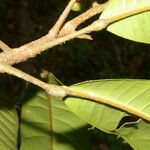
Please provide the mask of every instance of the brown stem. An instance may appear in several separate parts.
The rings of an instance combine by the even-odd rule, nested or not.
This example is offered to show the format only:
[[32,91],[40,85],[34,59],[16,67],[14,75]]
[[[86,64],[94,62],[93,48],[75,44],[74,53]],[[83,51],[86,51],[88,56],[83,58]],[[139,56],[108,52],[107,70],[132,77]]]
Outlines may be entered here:
[[[50,85],[43,82],[19,70],[14,68],[7,64],[14,64],[28,59],[36,56],[36,55],[49,48],[51,48],[59,44],[79,36],[94,31],[98,31],[103,29],[107,27],[108,25],[109,24],[113,22],[124,18],[135,14],[150,10],[150,6],[146,7],[142,8],[123,13],[109,18],[107,19],[100,19],[94,22],[90,25],[80,30],[67,35],[53,40],[47,35],[41,38],[30,43],[24,45],[18,48],[12,49],[9,51],[2,52],[0,55],[0,72],[7,73],[18,77],[36,85],[42,88],[47,91],[49,95],[60,97],[62,98],[68,95],[69,96],[79,97],[81,98],[88,99],[106,104],[123,110],[138,116],[149,121],[150,121],[150,116],[148,116],[131,108],[125,106],[121,104],[113,102],[109,100],[103,99],[99,97],[85,93],[74,91],[66,87],[54,85]],[[1,48],[6,49],[8,47],[4,44],[0,44]]]
[[59,31],[67,17],[70,12],[73,5],[76,1],[77,0],[70,0],[67,6],[61,15],[56,23],[49,32],[47,36],[48,36],[52,39],[56,37]]
[[3,73],[7,73],[11,75],[13,75],[24,80],[29,82],[40,87],[45,90],[51,95],[59,97],[63,97],[66,96],[66,91],[62,88],[59,86],[55,85],[51,85],[47,84],[40,80],[26,73],[7,64],[5,64],[2,62],[0,62],[0,72]]
[[45,36],[40,39],[33,41],[30,43],[24,45],[18,48],[16,48],[9,52],[4,53],[0,53],[0,61],[11,65],[17,63],[22,62],[30,58],[34,57],[38,54],[39,54],[47,49],[51,48],[59,44],[63,43],[81,35],[92,32],[93,31],[97,31],[97,27],[100,30],[104,29],[107,25],[107,21],[103,20],[101,22],[97,23],[97,21],[96,21],[90,25],[85,28],[80,30],[80,31],[73,32],[72,34],[67,35],[63,37],[57,38],[53,40],[49,40],[49,37]]
[[[47,35],[46,35],[41,38],[24,45],[18,48],[10,49],[12,50],[10,53],[10,51],[6,53],[0,53],[0,61],[11,65],[14,64],[21,62],[22,62],[28,59],[36,56],[36,55],[49,48],[51,48],[56,45],[61,44],[61,43],[76,37],[74,35],[78,34],[75,32],[73,32],[70,36],[66,37],[62,37],[62,39],[58,39],[54,38],[59,30],[59,29],[63,23],[67,16],[71,8],[75,1],[76,0],[71,0],[67,6],[63,13],[58,20],[54,26]],[[78,22],[78,24],[83,22],[85,20],[89,18],[97,13],[101,11],[104,6],[104,4],[101,6],[93,8],[89,11],[83,15],[79,16],[80,19],[75,18],[75,20],[80,20],[80,22]],[[81,35],[82,35],[79,31],[79,37]],[[87,17],[88,15],[89,13],[89,17]],[[83,21],[81,20],[82,18],[83,20]],[[63,34],[65,34],[64,31]],[[1,47],[4,48],[4,47],[5,46]],[[68,32],[67,30],[66,32]],[[53,39],[55,40],[52,40]]]
[[72,33],[68,35],[58,38],[56,38],[53,40],[48,36],[47,35],[37,40],[33,41],[18,48],[12,49],[11,51],[7,52],[8,51],[0,53],[0,61],[5,63],[12,64],[10,65],[24,61],[30,58],[34,57],[47,49],[51,48],[57,45],[65,42],[74,38],[81,36],[81,35],[89,33],[93,31],[99,31],[105,28],[111,23],[129,16],[143,12],[150,10],[150,6],[146,6],[148,7],[145,7],[127,12],[114,16],[111,17],[107,19],[100,19],[96,21],[90,25],[78,31]]
[[60,31],[58,36],[60,37],[75,31],[75,30],[77,27],[78,26],[85,21],[94,16],[97,14],[98,14],[103,11],[106,7],[108,2],[107,2],[103,4],[99,4],[93,5],[95,6],[91,8],[85,12],[71,20],[66,23]]
[[1,41],[0,42],[0,50],[1,48],[4,52],[8,51],[8,52],[13,49],[11,49],[11,48],[6,45],[6,44]]

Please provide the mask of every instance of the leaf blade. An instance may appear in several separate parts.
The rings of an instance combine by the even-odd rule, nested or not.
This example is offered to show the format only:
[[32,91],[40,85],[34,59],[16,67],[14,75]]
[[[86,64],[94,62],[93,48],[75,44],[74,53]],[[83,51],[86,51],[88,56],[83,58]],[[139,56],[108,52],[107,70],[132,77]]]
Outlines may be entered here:
[[150,123],[145,121],[143,121],[141,120],[138,124],[130,126],[125,126],[122,128],[116,131],[116,135],[117,134],[122,137],[136,150],[145,150],[149,149],[150,145]]
[[[145,115],[149,117],[150,115],[150,104],[149,106],[150,101],[146,101],[150,96],[150,81],[148,80],[96,80],[98,81],[93,81],[85,82],[71,86],[70,88],[73,90],[97,96],[99,98],[100,98],[112,101],[114,103],[124,105],[125,107],[129,107],[130,109],[134,109]],[[88,114],[86,117],[89,115],[87,111],[92,110],[89,112],[95,111],[94,108],[96,104],[97,109],[103,110],[102,109],[104,108],[100,108],[103,107],[107,110],[111,109],[106,106],[98,104],[97,103],[85,100],[85,101],[78,98],[72,99],[74,98],[70,98],[65,100],[66,103],[72,110],[82,114],[84,117],[84,114]],[[118,110],[119,114],[120,114],[120,118],[126,115],[128,115],[127,114],[123,112],[123,113]],[[110,114],[114,111],[116,111],[115,109],[111,108],[112,109]],[[146,99],[144,101],[143,99],[143,95],[144,95]],[[106,114],[110,111],[105,111],[107,112]],[[81,112],[78,111],[80,110]]]
[[10,109],[6,108],[2,108],[1,110],[0,108],[0,136],[1,134],[0,139],[0,149],[9,150],[17,150],[17,140],[18,134],[17,136],[18,132],[18,118],[16,110],[14,108]]
[[[107,105],[88,100],[75,97],[69,97],[65,99],[65,101],[66,105],[76,114],[82,119],[95,127],[96,127],[105,132],[118,135],[125,139],[128,143],[132,145],[132,147],[137,148],[136,144],[137,145],[141,147],[145,147],[145,143],[147,144],[146,145],[150,146],[150,134],[145,135],[146,138],[148,138],[148,141],[141,142],[137,143],[137,141],[132,139],[138,135],[140,139],[139,135],[145,131],[143,130],[144,126],[137,123],[139,130],[134,130],[134,123],[131,123],[131,127],[126,129],[118,130],[118,126],[123,118],[127,116],[132,118],[132,115],[128,113],[118,109],[116,109]],[[90,94],[117,102],[119,102],[120,98],[121,98],[123,105],[123,103],[128,106],[134,107],[137,109],[141,108],[140,111],[143,111],[145,107],[146,109],[145,114],[146,112],[149,117],[150,115],[150,80],[128,80],[121,79],[119,80],[105,80],[89,81],[77,84],[71,86],[70,89],[76,91]],[[150,132],[150,126],[149,122],[147,123],[148,129],[145,129],[148,134]],[[132,134],[133,133],[136,135],[132,136]],[[132,127],[132,130],[129,129]]]
[[[149,21],[150,15],[150,11],[149,11],[147,12],[146,12],[131,16],[111,24],[112,25],[109,25],[107,29],[108,31],[125,38],[128,39],[139,42],[146,43],[150,44],[150,36],[149,29],[150,19]],[[139,9],[143,9],[147,7],[150,7],[150,1],[144,0],[133,1],[127,0],[121,0],[123,1],[115,0],[110,0],[109,3],[108,7],[106,8],[100,17],[100,19],[106,19],[112,17],[116,15],[122,14],[133,10]]]
[[[62,100],[57,98],[51,97],[50,101],[51,105],[52,113],[50,119],[49,116],[50,111],[49,113],[48,104],[49,106],[48,98],[47,94],[43,92],[39,92],[33,97],[23,106],[22,111],[22,116],[21,135],[22,139],[21,150],[25,150],[27,149],[29,150],[34,148],[37,150],[51,150],[49,149],[55,150],[59,149],[64,150],[75,150],[77,149],[82,150],[86,150],[90,149],[90,144],[89,137],[87,131],[85,127],[86,123],[82,121],[69,110],[63,102]],[[52,121],[52,124],[49,122]],[[55,83],[54,80],[53,83]]]

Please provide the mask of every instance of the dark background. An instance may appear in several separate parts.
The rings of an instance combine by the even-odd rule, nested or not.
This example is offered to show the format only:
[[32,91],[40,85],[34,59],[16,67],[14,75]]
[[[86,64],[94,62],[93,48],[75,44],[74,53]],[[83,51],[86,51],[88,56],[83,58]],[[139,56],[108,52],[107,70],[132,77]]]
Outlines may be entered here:
[[[132,78],[149,79],[150,69],[150,52],[150,46],[148,45],[131,41],[121,38],[110,33],[105,30],[96,33],[92,33],[93,41],[83,40],[79,39],[75,39],[55,47],[42,53],[35,58],[28,60],[25,62],[15,65],[18,68],[36,77],[40,78],[41,70],[46,70],[53,73],[56,77],[66,85],[68,85],[79,82],[87,80],[100,79],[107,78],[105,79],[116,78]],[[0,0],[0,39],[11,47],[17,47],[36,39],[46,34],[54,24],[65,7],[68,1],[69,0],[44,0],[40,1],[34,0]],[[91,131],[91,136],[93,143],[93,150],[97,150],[130,149],[127,145],[122,146],[122,140],[117,140],[118,144],[116,144],[116,137],[108,135],[96,130]],[[20,96],[23,93],[21,92],[24,88],[24,81],[11,76],[0,74],[0,91],[7,91],[7,95],[11,97],[14,100]],[[71,12],[68,20],[78,15],[83,11],[88,8],[91,2],[90,0],[85,0],[82,5],[83,9],[79,12]],[[86,26],[90,21],[81,25],[80,28]],[[94,19],[98,19],[97,15]]]

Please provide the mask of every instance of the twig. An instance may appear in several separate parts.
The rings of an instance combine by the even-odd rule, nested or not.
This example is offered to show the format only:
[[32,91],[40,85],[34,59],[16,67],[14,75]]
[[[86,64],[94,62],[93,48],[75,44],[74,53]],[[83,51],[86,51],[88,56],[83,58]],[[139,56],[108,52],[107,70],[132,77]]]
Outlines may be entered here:
[[80,36],[81,35],[89,33],[93,31],[99,31],[105,28],[111,23],[129,16],[143,12],[150,10],[150,6],[146,6],[148,7],[145,7],[127,12],[114,16],[111,17],[107,19],[100,19],[96,21],[90,25],[78,31],[77,31],[65,36],[51,40],[50,39],[47,35],[37,40],[33,41],[18,48],[14,48],[13,50],[0,53],[0,61],[5,63],[12,64],[10,65],[17,63],[22,62],[30,58],[34,57],[47,49],[51,48],[57,45],[65,42],[69,40]]
[[45,36],[40,39],[33,41],[30,43],[24,45],[18,48],[13,49],[13,51],[8,52],[4,53],[0,53],[0,61],[11,65],[14,64],[25,61],[26,60],[30,58],[34,57],[38,54],[39,54],[47,49],[51,48],[59,44],[63,43],[81,35],[92,32],[92,31],[96,31],[104,29],[109,23],[108,20],[100,20],[96,21],[90,25],[78,31],[74,32],[71,34],[58,38],[55,39],[51,41],[48,40],[50,39],[46,37],[48,36]]
[[29,82],[40,87],[45,90],[49,92],[49,94],[54,95],[52,96],[62,97],[66,96],[66,91],[62,88],[59,86],[55,85],[51,85],[47,84],[40,80],[24,72],[9,65],[5,63],[1,62],[0,63],[0,72],[3,73],[7,73],[11,75],[13,75],[24,80]]
[[[34,57],[38,54],[47,49],[48,48],[51,48],[56,45],[60,44],[62,44],[57,41],[63,42],[67,41],[67,39],[66,41],[67,37],[60,39],[56,39],[54,38],[57,34],[59,30],[59,29],[63,23],[67,16],[72,6],[76,0],[71,0],[67,6],[63,13],[58,20],[54,26],[50,31],[48,34],[37,40],[33,41],[18,48],[10,49],[14,51],[12,52],[4,53],[0,53],[0,61],[11,65],[14,64],[25,61],[26,60],[30,58]],[[84,14],[80,16],[79,15],[79,19],[75,18],[76,19],[71,21],[78,23],[77,24],[76,26],[83,22],[87,19],[100,12],[101,12],[105,4],[102,4],[102,6],[96,7],[91,9]],[[86,35],[84,36],[83,34],[83,38],[87,38],[90,39],[90,36]],[[45,45],[48,43],[52,46],[46,46],[47,48],[45,49]],[[68,39],[69,40],[73,38],[74,38],[74,32],[70,37],[72,36],[73,37]],[[62,32],[64,34],[65,34],[63,30]],[[89,13],[89,17],[87,17],[88,15]],[[66,30],[67,33],[66,34],[69,32]],[[51,40],[54,39],[53,41]],[[83,18],[83,21],[82,20]]]
[[71,20],[66,23],[60,31],[58,36],[60,37],[68,34],[74,32],[77,27],[82,23],[92,17],[96,15],[97,14],[98,14],[103,11],[106,7],[108,3],[107,1],[106,3],[102,4],[97,4],[97,3],[91,8],[85,12]]
[[4,42],[0,41],[0,50],[1,48],[4,52],[8,51],[8,52],[13,49],[11,49],[11,48],[7,46]]
[[[71,96],[78,97],[95,101],[110,105],[111,106],[116,107],[123,110],[141,117],[149,121],[150,121],[150,117],[144,114],[139,113],[137,110],[134,110],[125,106],[121,104],[116,103],[109,100],[103,99],[99,97],[85,93],[74,91],[67,87],[54,85],[50,85],[43,82],[15,68],[10,66],[9,64],[14,64],[28,59],[36,56],[36,55],[49,48],[51,48],[59,44],[79,36],[89,33],[93,31],[97,31],[101,30],[105,28],[111,23],[129,16],[149,10],[150,10],[150,6],[138,9],[127,12],[108,18],[104,19],[100,19],[94,22],[90,25],[78,31],[76,31],[65,36],[58,38],[53,39],[55,40],[50,41],[51,37],[48,36],[50,35],[47,35],[41,38],[30,43],[24,45],[18,48],[10,49],[8,46],[1,42],[0,44],[1,48],[6,51],[0,54],[0,72],[5,73],[7,73],[18,77],[36,85],[47,91],[49,95],[60,97],[62,98],[67,96]],[[61,23],[59,24],[58,28],[62,26],[60,25],[64,22],[65,18],[64,18],[60,21]],[[9,49],[10,51],[7,50]]]
[[48,36],[52,39],[56,37],[59,31],[67,17],[69,13],[70,12],[73,5],[76,1],[77,0],[70,0],[70,1],[65,9],[59,18],[56,23],[49,32],[47,36]]

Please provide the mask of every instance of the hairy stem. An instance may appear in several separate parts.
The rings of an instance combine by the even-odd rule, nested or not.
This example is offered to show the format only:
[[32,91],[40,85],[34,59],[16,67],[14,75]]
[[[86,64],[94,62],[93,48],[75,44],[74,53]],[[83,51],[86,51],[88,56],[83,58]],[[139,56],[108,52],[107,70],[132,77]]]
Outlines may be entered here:
[[5,73],[9,73],[7,74],[13,75],[24,80],[29,82],[39,87],[40,87],[46,91],[51,95],[59,97],[63,97],[66,96],[66,92],[65,89],[64,91],[62,87],[55,85],[50,85],[46,83],[45,83],[42,81],[24,72],[11,66],[7,64],[5,64],[2,62],[0,62],[0,72]]
[[8,52],[8,51],[0,53],[0,61],[11,65],[17,63],[22,62],[30,58],[34,57],[47,49],[51,48],[59,44],[63,43],[72,39],[80,36],[91,32],[94,31],[99,31],[107,27],[109,24],[121,19],[128,17],[132,15],[136,14],[150,10],[150,6],[146,6],[148,7],[145,7],[127,12],[114,16],[111,17],[107,19],[100,19],[94,22],[90,25],[80,30],[59,38],[56,38],[53,40],[48,36],[47,35],[37,40],[33,41],[18,48],[12,49],[12,50]]
[[6,44],[1,41],[0,42],[0,50],[1,48],[4,52],[8,51],[8,52],[13,49],[11,49],[11,48],[6,45]]
[[90,18],[96,15],[97,14],[98,14],[103,11],[106,7],[108,3],[107,1],[106,3],[102,4],[98,4],[88,10],[80,15],[71,20],[66,23],[60,31],[58,36],[60,37],[70,33],[74,31],[75,31],[75,30],[77,27],[79,25]]
[[[123,110],[138,116],[149,121],[150,121],[150,116],[141,113],[136,110],[131,109],[121,104],[116,103],[109,100],[103,99],[99,97],[85,93],[74,91],[69,88],[63,86],[51,85],[45,83],[27,74],[15,68],[10,66],[10,65],[27,60],[28,59],[34,57],[38,54],[45,50],[53,47],[61,43],[63,43],[69,40],[94,31],[99,31],[107,27],[109,24],[124,18],[143,12],[150,10],[150,6],[146,6],[148,7],[145,7],[133,10],[116,15],[109,18],[97,20],[90,25],[78,31],[76,31],[65,36],[58,38],[52,39],[50,35],[51,33],[48,34],[37,40],[33,41],[18,48],[12,49],[8,47],[8,46],[1,42],[0,44],[0,48],[4,50],[5,52],[0,53],[0,72],[5,73],[16,76],[38,86],[47,91],[47,93],[53,96],[55,96],[63,98],[67,96],[71,96],[78,97],[85,99],[93,100],[94,101],[103,103]],[[71,0],[69,4],[68,5],[67,10],[62,18],[60,16],[60,20],[55,25],[52,31],[54,31],[55,30],[55,34],[53,35],[57,35],[58,31],[55,29],[56,25],[58,29],[61,27],[69,12],[72,5],[75,1],[76,0]],[[81,16],[81,21],[76,21],[81,23],[81,22],[85,20]]]
[[59,31],[67,17],[70,12],[73,5],[76,1],[77,0],[70,0],[70,1],[65,9],[61,15],[56,23],[50,31],[49,30],[48,36],[52,39],[56,37]]
[[[97,27],[100,30],[105,28],[107,23],[107,21],[100,21],[102,22],[98,24],[95,24],[98,22],[95,22],[87,27],[78,31],[74,32],[71,34],[52,40],[48,40],[50,39],[46,36],[45,36],[40,39],[36,40],[32,42],[22,46],[18,48],[16,48],[9,52],[4,53],[0,53],[0,61],[11,65],[17,63],[27,60],[27,59],[35,57],[36,55],[41,53],[41,52],[46,50],[47,49],[51,48],[59,44],[63,43],[81,35],[92,32],[93,31],[97,31]],[[105,24],[103,23],[105,22]],[[98,26],[99,24],[99,27]]]

